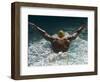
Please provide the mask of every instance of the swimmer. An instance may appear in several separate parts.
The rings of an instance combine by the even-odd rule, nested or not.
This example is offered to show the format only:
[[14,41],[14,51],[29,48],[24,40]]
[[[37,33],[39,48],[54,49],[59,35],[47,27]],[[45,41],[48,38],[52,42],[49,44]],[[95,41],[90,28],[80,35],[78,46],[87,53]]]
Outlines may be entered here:
[[79,37],[79,35],[84,28],[86,28],[86,26],[85,25],[81,25],[77,30],[68,36],[65,36],[65,34],[63,30],[60,30],[57,35],[57,37],[50,36],[47,32],[39,27],[33,23],[28,22],[30,23],[29,24],[33,26],[33,30],[34,28],[35,26],[35,28],[47,41],[51,42],[52,48],[52,50],[56,53],[62,52],[66,52],[68,50],[71,43],[71,42],[77,38],[78,35]]

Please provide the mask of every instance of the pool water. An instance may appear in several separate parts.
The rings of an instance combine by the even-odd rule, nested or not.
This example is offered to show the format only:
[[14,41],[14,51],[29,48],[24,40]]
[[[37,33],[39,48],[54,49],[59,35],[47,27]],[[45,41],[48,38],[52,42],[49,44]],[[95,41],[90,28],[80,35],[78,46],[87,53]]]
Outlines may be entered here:
[[[45,40],[36,30],[32,29],[32,27],[33,26],[29,25],[28,34],[28,66],[48,66],[65,65],[79,65],[88,64],[88,43],[87,30],[82,31],[80,35],[74,40],[73,41],[70,46],[69,50],[65,52],[54,53],[52,49],[51,48],[51,43]],[[74,29],[77,29],[81,24],[86,23],[87,23],[87,18],[82,18],[74,17],[76,18],[70,17],[63,17],[65,18],[55,17],[41,16],[37,16],[29,15],[29,20],[27,21],[30,21],[38,25],[42,25],[40,27],[48,32],[50,35],[55,36],[56,36],[56,33],[61,29],[63,29],[65,31],[65,35],[68,35],[69,33],[74,31]],[[57,20],[59,19],[60,21]],[[44,20],[45,19],[47,20]],[[62,26],[59,26],[60,25]]]
[[87,45],[87,41],[82,39],[78,37],[77,38],[77,39],[72,42],[70,46],[69,50],[63,53],[63,52],[56,53],[55,54],[51,48],[51,43],[47,41],[44,39],[42,39],[36,42],[30,43],[29,44],[28,59],[28,66],[45,66],[60,65],[75,65],[82,64],[86,64],[88,63],[88,59],[86,58],[88,58],[87,49],[88,51],[87,47],[88,49]]

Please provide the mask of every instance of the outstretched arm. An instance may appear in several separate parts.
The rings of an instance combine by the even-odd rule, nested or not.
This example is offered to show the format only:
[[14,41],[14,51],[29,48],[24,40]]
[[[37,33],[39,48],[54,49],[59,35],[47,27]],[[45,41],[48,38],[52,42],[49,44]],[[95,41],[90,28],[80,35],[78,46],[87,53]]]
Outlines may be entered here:
[[83,25],[79,27],[73,34],[68,37],[69,40],[73,40],[77,38],[77,37],[81,32],[84,28],[87,28],[85,27],[87,26]]
[[29,24],[33,26],[33,29],[35,26],[35,28],[39,33],[40,31],[40,33],[46,40],[51,41],[53,40],[53,37],[49,35],[46,31],[42,29],[33,23],[29,22]]

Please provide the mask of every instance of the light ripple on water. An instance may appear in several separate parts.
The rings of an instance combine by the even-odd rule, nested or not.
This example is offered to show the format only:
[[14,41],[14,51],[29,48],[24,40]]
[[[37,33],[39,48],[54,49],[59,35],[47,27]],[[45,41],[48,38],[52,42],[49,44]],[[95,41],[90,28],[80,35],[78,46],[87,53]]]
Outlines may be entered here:
[[87,47],[88,43],[87,45],[88,42],[78,37],[77,39],[72,42],[68,51],[63,53],[62,52],[56,53],[55,53],[52,51],[50,42],[49,42],[44,39],[40,39],[42,40],[33,43],[29,43],[28,52],[28,66],[46,66],[61,65],[74,65],[87,64],[88,62],[88,53],[87,49],[88,51],[88,45]]

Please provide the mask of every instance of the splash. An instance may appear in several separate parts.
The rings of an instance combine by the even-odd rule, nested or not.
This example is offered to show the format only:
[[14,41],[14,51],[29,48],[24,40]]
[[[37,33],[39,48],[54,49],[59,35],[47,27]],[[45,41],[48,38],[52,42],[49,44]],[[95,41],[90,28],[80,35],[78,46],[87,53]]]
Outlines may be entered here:
[[[55,53],[52,51],[50,42],[49,42],[44,39],[42,39],[36,42],[30,43],[29,42],[28,53],[28,66],[48,66],[63,65],[74,65],[87,64],[88,62],[88,48],[87,44],[88,42],[78,37],[76,38],[78,39],[76,39],[72,42],[68,51],[67,52],[63,52]],[[66,35],[68,35],[67,31],[65,34]],[[55,34],[54,36],[56,36]]]

